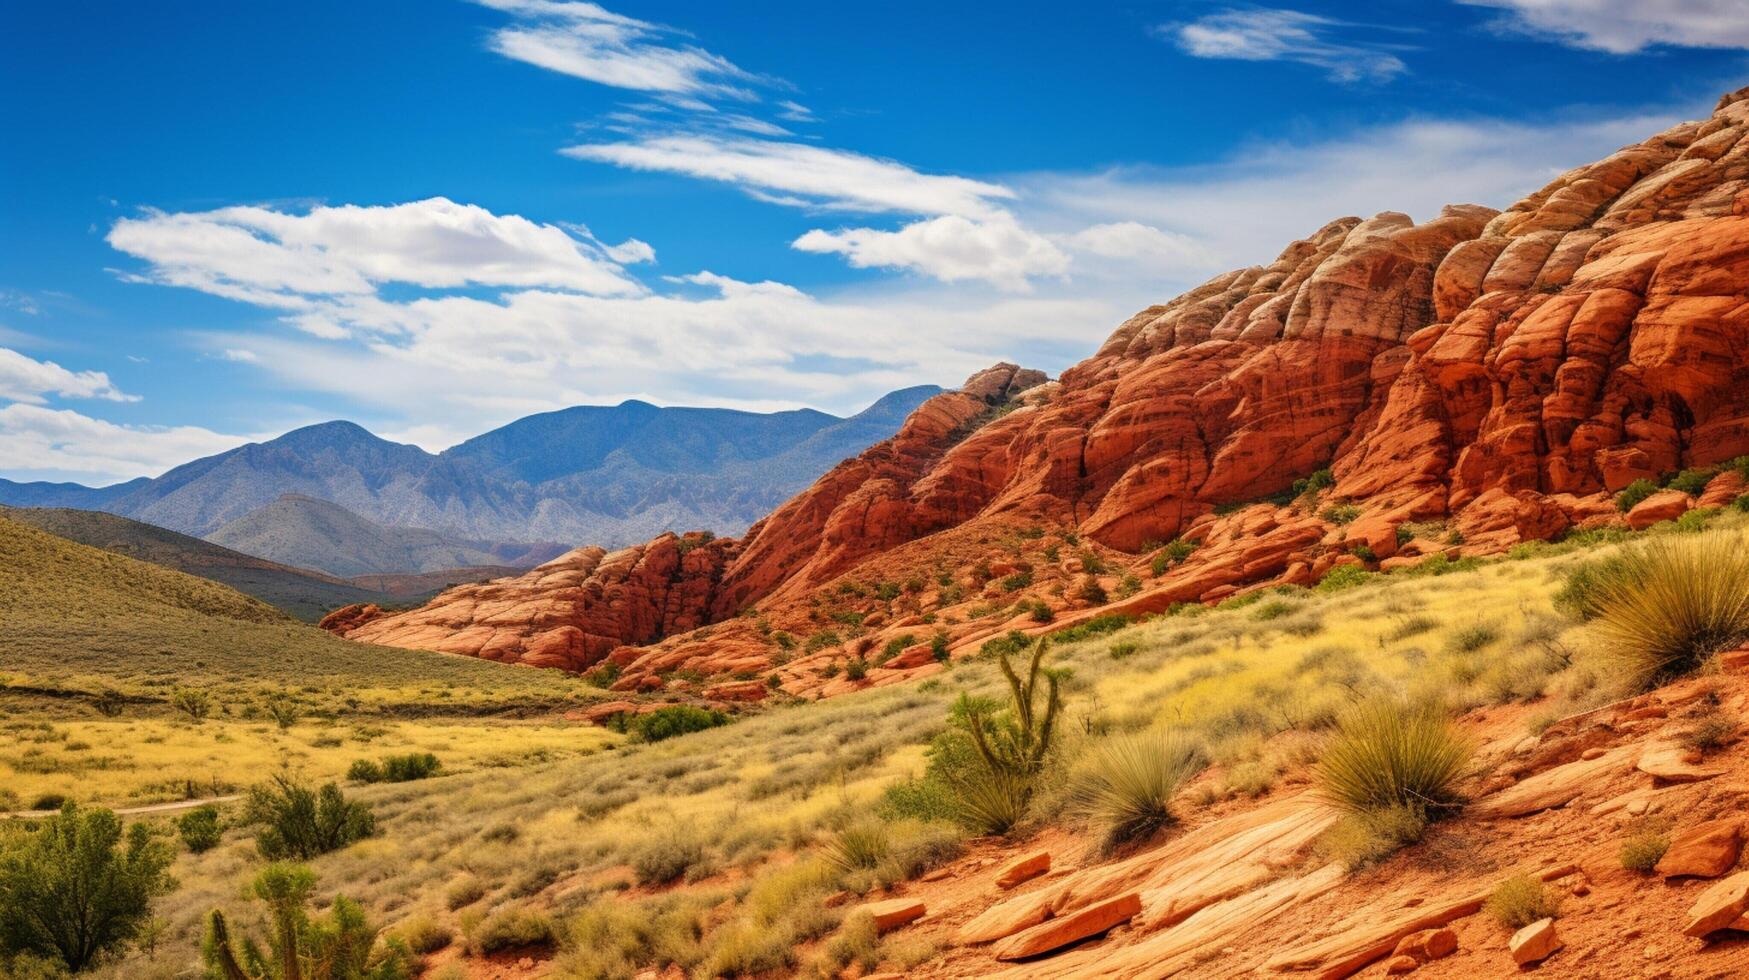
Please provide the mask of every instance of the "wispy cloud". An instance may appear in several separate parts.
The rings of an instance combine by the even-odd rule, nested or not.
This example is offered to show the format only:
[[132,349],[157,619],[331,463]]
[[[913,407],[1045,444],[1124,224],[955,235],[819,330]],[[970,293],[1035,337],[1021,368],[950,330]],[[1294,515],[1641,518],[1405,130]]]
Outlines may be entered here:
[[136,397],[121,392],[103,371],[70,371],[51,361],[39,361],[10,348],[0,347],[0,399],[41,405],[49,395],[74,398],[100,399],[112,401],[138,401]]
[[492,50],[513,59],[608,86],[687,98],[722,97],[751,101],[758,98],[752,86],[774,84],[740,68],[726,58],[681,41],[678,31],[612,12],[594,3],[551,0],[476,0],[513,16],[513,23],[492,33],[489,43]]
[[98,481],[124,479],[141,475],[155,475],[195,458],[221,452],[250,441],[252,437],[222,434],[197,426],[142,426],[122,425],[98,419],[70,410],[15,403],[0,407],[0,470],[27,478],[33,474],[81,474]]
[[1004,213],[980,222],[957,215],[946,215],[906,225],[895,231],[859,228],[836,231],[812,230],[794,241],[792,247],[806,252],[843,254],[853,267],[899,269],[921,272],[946,283],[978,279],[1008,290],[1026,290],[1031,277],[1066,275],[1071,258],[1048,238],[1023,227],[1013,216]]
[[1507,10],[1499,25],[1505,29],[1545,38],[1576,47],[1630,55],[1656,45],[1704,48],[1749,48],[1749,6],[1742,0],[1458,0],[1462,3]]
[[1407,66],[1395,52],[1403,49],[1400,45],[1363,41],[1348,37],[1359,25],[1289,9],[1254,8],[1226,10],[1185,23],[1162,25],[1155,31],[1194,57],[1256,61],[1288,61],[1320,68],[1331,78],[1343,82],[1385,82],[1407,71]]

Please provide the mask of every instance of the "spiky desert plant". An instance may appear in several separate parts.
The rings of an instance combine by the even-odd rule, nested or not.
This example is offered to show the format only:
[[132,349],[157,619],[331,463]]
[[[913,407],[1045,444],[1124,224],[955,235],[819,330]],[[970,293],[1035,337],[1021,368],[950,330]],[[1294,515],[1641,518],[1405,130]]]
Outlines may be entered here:
[[1597,611],[1594,628],[1602,642],[1602,653],[1624,672],[1644,684],[1691,671],[1714,654],[1749,639],[1749,539],[1742,534],[1717,532],[1697,535],[1664,537],[1624,554],[1620,568],[1600,584],[1592,599]]
[[985,834],[1005,834],[1020,824],[1025,817],[1032,793],[1032,780],[1024,776],[1000,770],[975,770],[954,779],[951,783],[960,822]]
[[827,844],[825,850],[827,860],[841,872],[875,868],[890,855],[891,844],[886,825],[877,819],[853,824],[836,834]]
[[1317,771],[1322,795],[1333,805],[1351,813],[1367,813],[1406,807],[1432,818],[1454,811],[1463,803],[1456,787],[1468,764],[1473,747],[1453,730],[1443,712],[1432,705],[1411,705],[1389,698],[1377,698],[1355,705],[1340,719],[1338,731],[1324,752]]
[[[1064,676],[1061,670],[1044,666],[1044,658],[1048,650],[1049,639],[1041,638],[1034,643],[1024,677],[1014,668],[1006,648],[997,650],[999,667],[1010,689],[1009,704],[1002,705],[990,699],[962,696],[955,709],[956,717],[970,736],[987,769],[1025,777],[1035,775],[1043,766],[1051,746],[1057,716],[1062,708],[1061,682]],[[1044,685],[1040,704],[1040,682]]]
[[359,904],[337,896],[326,919],[313,919],[304,909],[314,890],[315,876],[309,869],[295,864],[273,863],[262,869],[249,888],[253,896],[267,906],[270,929],[265,950],[252,937],[233,938],[226,916],[218,908],[211,911],[202,952],[211,976],[228,980],[403,980],[410,975],[413,957],[399,938],[378,945],[376,927],[367,921]]
[[1088,754],[1075,776],[1072,796],[1078,807],[1100,831],[1108,848],[1150,836],[1175,819],[1170,804],[1180,788],[1206,765],[1206,756],[1200,743],[1176,729],[1157,729],[1105,740]]

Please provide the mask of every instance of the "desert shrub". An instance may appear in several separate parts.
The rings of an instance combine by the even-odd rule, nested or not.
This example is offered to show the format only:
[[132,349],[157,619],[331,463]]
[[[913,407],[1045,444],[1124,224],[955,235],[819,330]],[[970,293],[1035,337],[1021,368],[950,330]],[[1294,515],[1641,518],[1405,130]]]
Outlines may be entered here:
[[1057,632],[1053,638],[1057,643],[1072,643],[1118,631],[1132,624],[1134,620],[1129,616],[1119,613],[1104,613],[1080,624]]
[[1109,596],[1096,577],[1088,576],[1083,582],[1077,593],[1079,599],[1091,605],[1102,605],[1109,601]]
[[658,742],[673,737],[724,725],[729,723],[729,717],[721,711],[699,708],[687,705],[678,705],[665,707],[639,716],[630,723],[631,732],[638,740],[646,742]]
[[1343,590],[1363,584],[1374,576],[1362,564],[1338,565],[1325,574],[1315,588],[1320,592],[1329,593]]
[[1620,864],[1624,869],[1649,875],[1669,848],[1671,841],[1667,834],[1656,830],[1646,829],[1633,834],[1623,841],[1618,852]]
[[246,811],[248,821],[260,825],[257,835],[258,850],[270,861],[293,859],[306,860],[344,847],[375,832],[375,820],[367,804],[346,800],[338,786],[329,782],[316,791],[286,775],[275,775],[270,782],[256,786],[249,793]]
[[1291,613],[1297,608],[1294,603],[1281,600],[1273,600],[1259,604],[1251,613],[1251,618],[1260,621],[1268,621],[1280,618]]
[[459,909],[478,901],[485,896],[487,890],[484,884],[472,874],[464,873],[453,881],[445,891],[445,906],[452,911]]
[[671,831],[649,837],[634,849],[629,859],[638,883],[646,885],[660,885],[678,880],[694,868],[704,866],[708,858],[705,846],[699,838],[683,832]]
[[1661,538],[1622,555],[1623,569],[1607,578],[1593,600],[1598,612],[1593,624],[1602,642],[1602,653],[1617,668],[1643,684],[1691,671],[1716,652],[1737,645],[1749,636],[1749,551],[1741,534],[1713,533],[1700,535]]
[[124,830],[116,814],[104,808],[80,808],[69,802],[54,816],[44,819],[31,831],[0,837],[0,957],[31,957],[63,964],[69,971],[80,971],[135,939],[150,919],[152,900],[173,890],[175,883],[166,873],[173,856],[163,842],[153,838],[145,825],[137,823]]
[[1454,629],[1447,637],[1445,645],[1448,652],[1458,654],[1476,652],[1496,642],[1500,636],[1500,629],[1495,624],[1478,622]]
[[1352,522],[1359,517],[1361,511],[1359,507],[1353,504],[1344,503],[1332,505],[1324,509],[1320,515],[1323,519],[1333,524],[1344,525]]
[[1749,492],[1734,499],[1731,504],[1731,508],[1738,513],[1749,513]]
[[847,662],[845,666],[845,675],[848,680],[855,681],[863,680],[867,676],[868,664],[864,659],[858,657]]
[[1018,822],[1029,799],[1033,783],[1044,766],[1055,732],[1055,723],[1063,703],[1061,687],[1065,672],[1043,665],[1050,641],[1041,637],[1035,644],[1024,674],[1016,670],[1006,649],[998,651],[997,662],[1010,691],[1007,703],[963,693],[954,706],[949,720],[970,742],[975,751],[976,765],[949,770],[950,782],[969,821],[991,833],[1004,833]]
[[1627,486],[1616,495],[1616,505],[1619,511],[1625,513],[1631,510],[1658,490],[1657,485],[1650,480],[1642,478],[1634,481]]
[[266,706],[266,711],[269,716],[282,731],[290,729],[300,718],[300,713],[295,703],[283,697],[270,700]]
[[1590,621],[1601,613],[1600,597],[1607,592],[1620,588],[1634,588],[1637,581],[1633,578],[1640,566],[1627,555],[1617,554],[1579,564],[1567,574],[1562,585],[1552,600],[1557,610],[1578,621]]
[[1139,649],[1139,644],[1134,641],[1126,641],[1113,642],[1108,649],[1108,655],[1115,660],[1123,660],[1135,654]]
[[1099,831],[1107,848],[1151,836],[1174,819],[1170,804],[1177,791],[1207,763],[1201,745],[1176,730],[1155,730],[1110,738],[1091,750],[1072,777],[1072,798]]
[[1730,744],[1737,732],[1739,725],[1735,719],[1714,709],[1694,718],[1693,723],[1678,734],[1678,740],[1686,747],[1704,754],[1714,752]]
[[552,919],[546,913],[522,906],[513,906],[499,909],[483,918],[464,921],[464,935],[469,952],[479,957],[504,950],[553,945],[557,940],[557,929]]
[[856,913],[848,917],[834,936],[825,944],[818,967],[821,975],[830,976],[838,975],[852,964],[858,965],[864,973],[872,971],[879,962],[879,934],[873,918],[866,913]]
[[902,779],[886,787],[876,808],[876,814],[886,819],[911,818],[929,821],[956,820],[960,811],[950,788],[942,779],[925,777]]
[[1340,810],[1362,814],[1403,808],[1431,819],[1454,812],[1462,803],[1456,787],[1469,761],[1472,747],[1455,733],[1442,713],[1428,705],[1412,706],[1379,697],[1351,708],[1343,717],[1317,768],[1321,794]]
[[1560,898],[1539,879],[1526,875],[1516,875],[1501,882],[1486,899],[1485,910],[1507,929],[1516,930],[1545,918],[1555,917],[1560,914]]
[[1717,471],[1712,469],[1685,469],[1670,478],[1665,485],[1669,489],[1679,490],[1690,495],[1699,495],[1715,475]]
[[1341,862],[1351,870],[1357,870],[1382,860],[1404,847],[1419,841],[1424,834],[1428,824],[1427,816],[1420,808],[1411,806],[1394,806],[1381,809],[1345,813],[1319,841],[1319,850],[1327,859]]
[[448,947],[454,940],[454,934],[450,928],[424,915],[408,920],[395,930],[398,937],[412,953],[421,956],[429,955]]
[[838,645],[841,641],[839,634],[831,630],[823,630],[811,635],[804,644],[804,650],[808,653],[813,653],[831,646]]
[[897,656],[917,642],[913,634],[904,634],[892,638],[886,642],[878,662],[882,663]]
[[875,868],[891,854],[891,843],[886,825],[878,821],[869,820],[856,823],[837,833],[826,845],[825,854],[827,861],[841,872]]
[[0,950],[0,977],[4,977],[8,980],[65,980],[69,975],[65,966],[60,960],[43,957],[29,953],[7,954]]
[[193,689],[177,688],[172,693],[170,701],[173,708],[196,723],[203,721],[210,715],[212,708],[212,698],[207,692]]
[[1681,533],[1697,533],[1705,529],[1707,525],[1720,511],[1716,508],[1693,508],[1679,516],[1674,522],[1675,529]]
[[702,954],[699,948],[704,907],[698,896],[662,895],[632,903],[609,897],[599,898],[586,905],[565,923],[556,976],[629,980],[645,967],[691,966]]
[[198,854],[206,852],[219,844],[222,837],[222,827],[218,807],[209,804],[194,809],[180,817],[176,822],[179,835],[190,852]]
[[937,629],[931,637],[930,646],[932,657],[937,661],[944,662],[948,661],[950,656],[949,635],[946,631]]
[[28,809],[34,812],[43,812],[61,809],[68,801],[64,794],[54,793],[47,793],[36,796],[32,801]]

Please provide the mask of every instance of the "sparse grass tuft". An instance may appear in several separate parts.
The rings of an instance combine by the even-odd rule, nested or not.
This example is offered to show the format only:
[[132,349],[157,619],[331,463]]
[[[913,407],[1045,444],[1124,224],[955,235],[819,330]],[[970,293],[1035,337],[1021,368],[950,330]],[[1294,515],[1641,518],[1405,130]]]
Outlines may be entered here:
[[1717,652],[1749,639],[1749,544],[1741,533],[1719,533],[1661,537],[1623,555],[1621,568],[1600,585],[1594,600],[1598,613],[1594,622],[1605,656],[1618,669],[1643,684],[1692,671]]
[[1175,819],[1170,804],[1180,788],[1207,764],[1201,745],[1177,730],[1156,730],[1110,738],[1093,748],[1075,774],[1072,792],[1079,806],[1098,829],[1107,848],[1148,838]]
[[1556,917],[1560,914],[1560,898],[1540,880],[1527,875],[1517,875],[1503,881],[1494,889],[1485,902],[1485,910],[1507,929],[1516,930],[1545,918]]
[[1667,833],[1654,829],[1643,829],[1633,834],[1623,841],[1619,851],[1620,864],[1624,869],[1649,875],[1669,848],[1671,842]]

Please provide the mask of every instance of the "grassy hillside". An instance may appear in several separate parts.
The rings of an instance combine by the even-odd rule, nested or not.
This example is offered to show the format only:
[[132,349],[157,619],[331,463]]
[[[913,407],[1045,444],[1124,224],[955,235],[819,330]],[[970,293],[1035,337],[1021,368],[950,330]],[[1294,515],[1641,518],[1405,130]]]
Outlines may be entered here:
[[333,609],[353,603],[412,604],[442,586],[416,590],[412,594],[390,593],[319,572],[283,565],[159,527],[104,512],[58,508],[23,508],[0,510],[8,518],[69,540],[218,582],[277,607],[300,620],[313,623]]
[[[921,798],[891,791],[926,770],[929,741],[944,730],[957,695],[1000,696],[1004,684],[989,657],[981,655],[923,683],[764,711],[725,727],[662,742],[557,758],[525,753],[507,769],[478,767],[426,782],[353,789],[382,818],[382,836],[312,862],[326,894],[360,899],[377,921],[399,929],[417,921],[483,949],[512,915],[552,930],[559,943],[555,977],[625,976],[664,957],[702,975],[832,967],[830,934],[846,913],[824,903],[840,887],[862,892],[951,857],[968,831],[892,818],[895,799],[915,811]],[[1347,577],[1331,588],[1273,591],[1059,642],[1051,659],[1070,671],[1060,736],[1065,767],[1112,735],[1171,726],[1197,739],[1213,764],[1174,805],[1187,827],[1242,811],[1260,797],[1297,792],[1337,712],[1356,696],[1385,690],[1432,698],[1456,711],[1506,704],[1530,729],[1615,696],[1612,677],[1589,660],[1584,626],[1558,613],[1553,601],[1570,571],[1608,541],[1522,548],[1507,560],[1432,563],[1417,572]],[[183,888],[162,905],[168,928],[156,962],[135,956],[115,976],[168,976],[193,964],[202,914],[232,899],[253,860],[248,830],[239,827],[214,853],[178,859]],[[879,813],[893,856],[877,866],[842,870],[818,858]],[[943,952],[941,929],[872,942],[868,960],[901,970]],[[1080,832],[1059,791],[1049,790],[1026,832]],[[633,923],[648,923],[656,935],[641,946]]]
[[563,674],[512,669],[485,661],[349,643],[295,621],[270,605],[217,583],[63,539],[0,516],[0,668],[13,684],[159,694],[174,686],[196,684],[225,690],[250,691],[286,688],[361,702],[405,703],[434,698],[456,702],[512,703],[522,698],[547,703],[581,689]]

